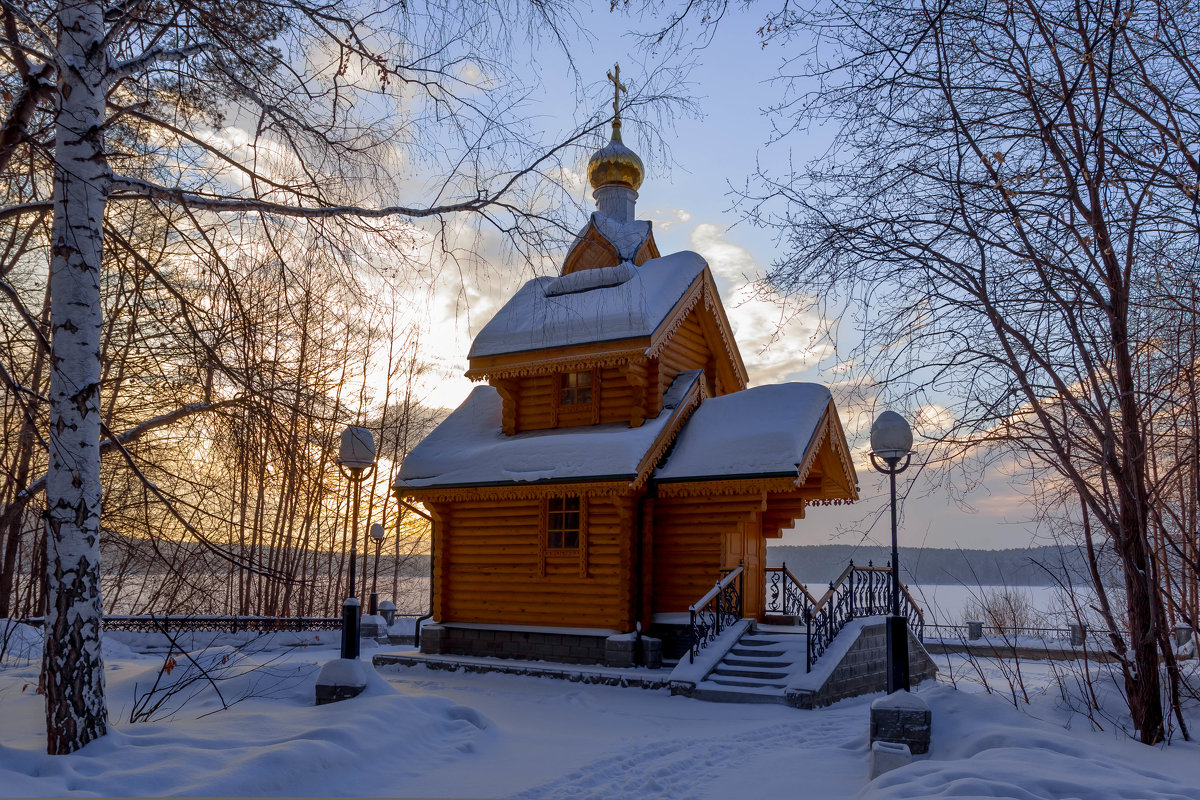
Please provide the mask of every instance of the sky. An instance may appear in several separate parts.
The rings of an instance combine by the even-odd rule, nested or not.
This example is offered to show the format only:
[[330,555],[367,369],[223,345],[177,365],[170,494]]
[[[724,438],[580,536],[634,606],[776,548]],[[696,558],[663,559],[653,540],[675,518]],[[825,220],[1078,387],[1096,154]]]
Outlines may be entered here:
[[[709,45],[684,56],[694,61],[689,88],[699,114],[674,118],[672,126],[658,130],[669,150],[669,160],[646,143],[654,139],[630,120],[623,128],[625,142],[641,154],[647,170],[637,203],[637,218],[651,220],[661,253],[693,249],[708,261],[719,287],[753,385],[793,380],[833,383],[843,362],[830,344],[813,339],[821,321],[811,316],[784,317],[778,304],[752,296],[750,284],[783,252],[772,231],[752,227],[736,211],[731,187],[743,187],[758,165],[819,159],[833,132],[819,129],[768,147],[773,127],[763,110],[779,101],[784,89],[777,76],[790,52],[772,43],[764,47],[757,33],[762,11],[731,6]],[[999,549],[1039,544],[1024,495],[1002,474],[992,474],[961,503],[952,502],[943,486],[922,476],[913,482],[914,468],[898,482],[904,503],[900,545]],[[434,289],[425,354],[434,365],[425,402],[453,409],[474,385],[464,377],[471,338],[530,274],[524,265],[499,263],[484,278],[455,275]],[[663,53],[646,53],[630,30],[648,30],[654,21],[609,11],[608,1],[580,13],[592,40],[573,47],[571,55],[587,87],[587,97],[577,98],[564,62],[549,59],[541,66],[544,89],[537,113],[568,123],[576,102],[611,103],[606,73],[619,61],[623,81],[635,86],[646,80],[644,73]],[[780,544],[888,544],[889,537],[885,478],[871,471],[865,456],[865,435],[871,416],[884,408],[841,408],[843,420],[855,451],[862,499],[850,508],[815,508]],[[592,207],[581,162],[570,186],[584,208]]]

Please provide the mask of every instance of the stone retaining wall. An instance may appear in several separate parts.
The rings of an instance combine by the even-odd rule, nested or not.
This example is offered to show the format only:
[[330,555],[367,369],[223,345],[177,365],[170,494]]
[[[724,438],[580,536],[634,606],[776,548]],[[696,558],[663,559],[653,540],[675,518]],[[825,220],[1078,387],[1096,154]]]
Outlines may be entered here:
[[[812,708],[826,706],[842,699],[887,690],[887,661],[886,624],[863,625],[857,638],[819,689],[810,691],[789,688],[786,693],[787,704],[799,708]],[[910,631],[909,642],[910,681],[914,685],[935,676],[938,669],[920,642]]]

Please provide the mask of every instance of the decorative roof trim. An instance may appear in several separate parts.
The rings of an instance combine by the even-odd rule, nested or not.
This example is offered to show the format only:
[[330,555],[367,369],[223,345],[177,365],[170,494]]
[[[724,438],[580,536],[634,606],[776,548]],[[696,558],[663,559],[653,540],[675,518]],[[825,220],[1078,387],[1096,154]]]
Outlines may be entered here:
[[397,487],[394,491],[402,497],[412,499],[422,503],[438,503],[502,499],[539,499],[562,495],[568,493],[591,497],[603,497],[627,495],[632,493],[628,479],[613,481],[579,481],[545,482],[480,486],[466,486],[454,488],[438,487],[423,488],[409,487]]
[[851,498],[846,502],[852,502],[859,499],[857,474],[840,419],[831,400],[830,421],[830,426],[836,434],[832,438],[834,445],[833,449],[837,456],[847,479],[847,484],[851,491]]
[[819,454],[821,446],[829,437],[830,431],[829,417],[833,410],[832,399],[828,404],[806,449],[803,460],[797,467],[797,486],[805,483]]
[[651,343],[645,352],[649,358],[658,358],[675,334],[685,321],[690,312],[698,306],[704,295],[704,281],[693,282],[671,312],[651,335]]
[[632,488],[639,489],[645,485],[667,451],[675,441],[693,412],[708,396],[707,383],[702,372],[701,372],[683,400],[675,408],[672,417],[639,463],[637,477],[631,484]]
[[[595,367],[618,366],[646,359],[644,349],[631,349],[624,348],[606,352],[594,353],[579,353],[552,358],[541,358],[512,364],[472,367],[466,371],[465,376],[474,381],[554,374],[561,372],[578,371]],[[547,351],[529,351],[531,355]]]
[[744,389],[748,384],[748,373],[743,361],[718,292],[710,272],[706,271],[707,277],[704,296],[705,306],[709,309],[717,323],[717,331],[725,348],[727,357],[733,369],[738,389]]
[[831,398],[806,451],[804,459],[797,467],[798,473],[797,485],[805,483],[821,451],[822,445],[828,442],[829,446],[843,471],[843,477],[851,495],[847,502],[858,500],[857,477],[834,402]]
[[739,390],[745,388],[748,383],[747,373],[709,268],[701,272],[702,279],[690,287],[671,313],[651,336],[651,344],[645,353],[652,358],[658,358],[690,314],[702,302],[714,321],[717,333]]
[[807,500],[808,505],[817,506],[837,506],[853,504],[854,500],[845,498],[812,498]]
[[761,493],[782,493],[798,491],[794,476],[764,476],[757,478],[727,479],[709,479],[663,483],[655,481],[659,497],[679,497],[703,495],[727,495]]

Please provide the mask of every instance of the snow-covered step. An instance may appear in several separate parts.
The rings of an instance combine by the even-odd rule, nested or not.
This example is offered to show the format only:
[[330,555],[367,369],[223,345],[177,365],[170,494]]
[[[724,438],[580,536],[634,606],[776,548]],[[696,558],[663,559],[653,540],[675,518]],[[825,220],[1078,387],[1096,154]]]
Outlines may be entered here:
[[711,702],[777,704],[785,704],[782,690],[775,688],[759,688],[732,686],[725,686],[704,682],[702,691],[699,687],[693,697]]
[[777,680],[787,677],[787,671],[777,670],[734,668],[722,667],[720,666],[711,674],[727,678],[751,678],[767,680]]
[[741,636],[704,679],[697,684],[693,696],[707,701],[722,702],[785,703],[784,690],[793,671],[804,664],[805,640],[803,629],[775,629],[768,631],[748,631]]
[[786,684],[786,680],[781,681],[779,677],[771,679],[760,679],[749,677],[743,677],[739,678],[723,676],[711,676],[706,682],[727,686],[736,686],[766,688],[783,688]]
[[773,666],[786,667],[792,663],[792,659],[785,656],[780,656],[773,658],[753,658],[729,655],[722,658],[721,663],[727,664],[732,667],[752,667]]
[[749,648],[736,646],[730,650],[730,654],[737,656],[758,658],[763,657],[781,657],[785,656],[785,651],[781,649],[777,650],[772,650]]

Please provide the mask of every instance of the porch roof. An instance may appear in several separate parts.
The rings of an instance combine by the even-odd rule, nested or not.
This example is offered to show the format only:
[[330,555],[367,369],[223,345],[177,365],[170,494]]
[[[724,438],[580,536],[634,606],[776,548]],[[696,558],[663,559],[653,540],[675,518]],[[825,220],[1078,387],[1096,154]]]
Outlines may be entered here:
[[827,412],[834,413],[831,394],[824,385],[794,382],[752,388],[705,400],[685,425],[671,454],[652,476],[655,482],[728,479],[741,477],[786,475],[797,476],[803,465],[811,464],[813,451],[824,441],[822,422]]
[[507,436],[501,431],[502,401],[492,386],[480,386],[406,457],[394,484],[396,488],[418,489],[494,485],[533,482],[560,482],[603,479],[636,479],[643,459],[676,417],[676,410],[694,388],[701,372],[680,373],[665,395],[663,412],[633,429],[626,422],[524,432]]

